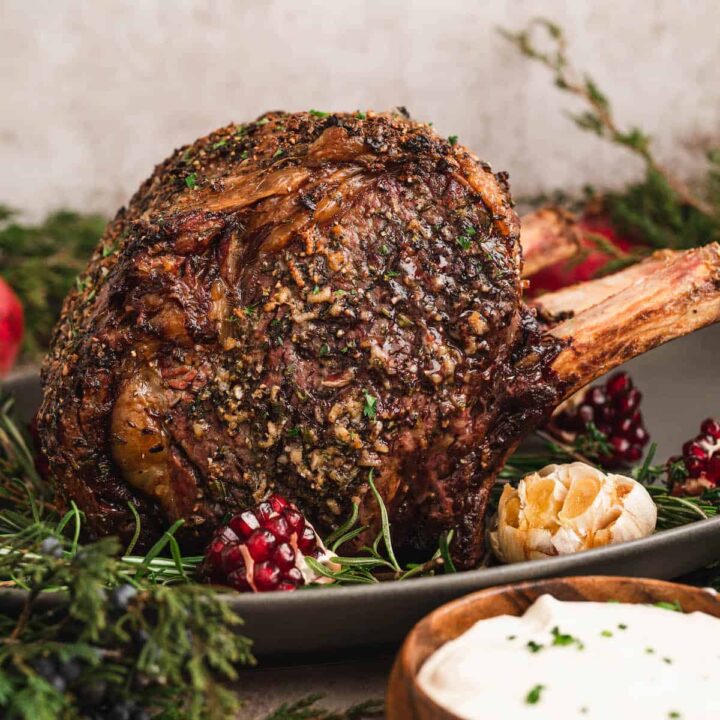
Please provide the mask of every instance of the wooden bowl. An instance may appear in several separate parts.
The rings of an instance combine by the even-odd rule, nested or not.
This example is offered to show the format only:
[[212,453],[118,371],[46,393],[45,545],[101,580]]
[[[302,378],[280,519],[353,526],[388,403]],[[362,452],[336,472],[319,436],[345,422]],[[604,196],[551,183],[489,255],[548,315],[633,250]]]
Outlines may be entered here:
[[614,600],[629,603],[679,602],[685,612],[701,611],[720,618],[720,597],[704,589],[656,580],[619,577],[589,576],[547,579],[497,587],[474,593],[440,607],[420,621],[408,635],[395,661],[390,678],[386,700],[386,717],[390,720],[458,720],[457,716],[434,703],[417,684],[416,678],[423,663],[443,644],[458,637],[479,620],[505,614],[519,617],[540,595],[549,594],[560,600],[571,601],[602,601]]

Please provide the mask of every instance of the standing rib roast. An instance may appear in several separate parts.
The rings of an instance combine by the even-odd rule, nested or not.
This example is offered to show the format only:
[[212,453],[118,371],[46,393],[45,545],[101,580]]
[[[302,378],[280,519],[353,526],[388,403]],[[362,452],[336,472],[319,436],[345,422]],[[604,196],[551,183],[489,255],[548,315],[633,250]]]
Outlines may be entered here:
[[[720,259],[717,245],[681,254],[664,253],[618,275],[544,297],[536,309],[524,305],[519,220],[512,208],[506,180],[462,146],[438,137],[430,127],[393,114],[271,113],[248,125],[232,125],[175,152],[144,184],[108,228],[77,289],[67,298],[44,371],[44,401],[37,419],[43,450],[64,501],[74,500],[86,514],[91,534],[131,537],[136,525],[129,503],[138,508],[144,544],[152,542],[175,520],[183,517],[182,541],[199,547],[226,516],[276,491],[295,501],[320,529],[333,528],[359,500],[363,521],[375,531],[380,518],[368,484],[371,477],[386,502],[397,547],[409,556],[433,549],[441,532],[456,527],[454,554],[462,568],[475,565],[481,555],[483,516],[495,474],[523,436],[545,419],[562,399],[611,367],[662,342],[720,318]],[[535,266],[563,244],[547,244],[528,224],[527,249]]]

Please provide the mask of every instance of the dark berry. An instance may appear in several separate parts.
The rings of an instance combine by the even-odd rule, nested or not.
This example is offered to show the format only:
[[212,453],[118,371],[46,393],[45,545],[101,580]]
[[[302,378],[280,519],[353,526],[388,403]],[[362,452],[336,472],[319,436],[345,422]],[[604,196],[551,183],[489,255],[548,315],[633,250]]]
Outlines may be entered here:
[[46,537],[41,543],[39,549],[40,553],[46,556],[54,558],[60,558],[63,553],[62,543],[55,537]]
[[634,444],[643,447],[649,442],[649,435],[643,426],[638,426],[631,429],[625,436]]
[[607,396],[604,390],[600,386],[595,386],[589,390],[585,398],[586,401],[596,408],[602,408],[607,402]]
[[136,588],[130,584],[126,583],[116,587],[111,591],[109,599],[111,604],[117,609],[123,611],[127,609],[130,603],[136,596],[138,592]]

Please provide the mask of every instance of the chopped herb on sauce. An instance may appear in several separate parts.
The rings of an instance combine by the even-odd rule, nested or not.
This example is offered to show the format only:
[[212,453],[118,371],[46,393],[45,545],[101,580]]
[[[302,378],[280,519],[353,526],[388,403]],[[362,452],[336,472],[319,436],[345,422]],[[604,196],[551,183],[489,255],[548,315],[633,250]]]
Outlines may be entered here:
[[309,112],[310,115],[320,118],[324,118],[330,115],[330,113],[317,110],[313,109],[310,109]]
[[530,640],[527,644],[526,646],[529,651],[533,653],[536,653],[543,649],[544,646],[532,640]]
[[526,696],[525,701],[528,704],[537,704],[541,698],[541,694],[545,687],[544,685],[538,684],[531,689]]
[[448,138],[448,143],[452,146],[456,145],[456,144],[458,140],[458,136],[456,135],[450,135]]
[[185,178],[185,182],[186,186],[190,189],[195,189],[197,184],[197,173],[191,173]]

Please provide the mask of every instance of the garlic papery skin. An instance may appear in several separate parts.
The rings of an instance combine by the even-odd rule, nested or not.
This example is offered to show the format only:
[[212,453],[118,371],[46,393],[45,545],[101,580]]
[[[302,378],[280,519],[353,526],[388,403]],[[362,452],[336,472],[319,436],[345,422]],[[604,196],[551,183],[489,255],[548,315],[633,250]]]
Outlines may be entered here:
[[581,462],[559,465],[549,465],[537,472],[525,476],[516,488],[506,485],[501,496],[497,514],[489,534],[490,543],[495,556],[504,563],[511,563],[557,556],[644,537],[654,533],[657,520],[657,508],[647,490],[637,481],[621,475],[604,473],[596,468]]

